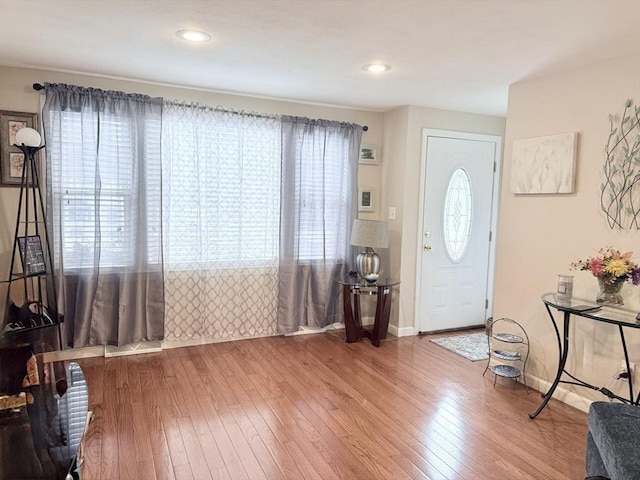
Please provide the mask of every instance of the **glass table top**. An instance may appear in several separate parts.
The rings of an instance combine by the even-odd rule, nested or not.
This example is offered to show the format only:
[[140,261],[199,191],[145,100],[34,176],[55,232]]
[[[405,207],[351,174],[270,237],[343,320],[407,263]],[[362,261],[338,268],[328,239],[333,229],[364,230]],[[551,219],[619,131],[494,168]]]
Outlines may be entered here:
[[381,287],[388,287],[397,285],[401,282],[399,280],[392,278],[379,278],[378,281],[372,283],[365,280],[361,277],[356,275],[356,276],[345,275],[340,277],[336,278],[336,282],[342,285],[364,287],[372,287],[376,288]]
[[560,311],[567,312],[587,318],[608,323],[616,324],[633,328],[640,328],[640,321],[637,319],[638,313],[622,307],[611,306],[597,303],[592,300],[588,300],[574,297],[569,301],[562,301],[558,299],[556,293],[550,292],[542,295],[541,298],[545,304]]

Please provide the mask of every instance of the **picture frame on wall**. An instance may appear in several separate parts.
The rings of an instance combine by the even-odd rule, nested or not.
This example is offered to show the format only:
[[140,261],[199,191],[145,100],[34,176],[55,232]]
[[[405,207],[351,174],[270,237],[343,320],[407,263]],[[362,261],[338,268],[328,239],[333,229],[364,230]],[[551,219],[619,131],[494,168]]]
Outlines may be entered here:
[[360,150],[359,163],[362,164],[377,165],[378,163],[377,147],[372,145],[361,145]]
[[8,111],[0,111],[0,186],[8,186],[17,187],[21,186],[23,168],[25,160],[25,155],[19,148],[14,146],[16,133],[21,129],[27,127],[33,128],[37,130],[37,114],[35,113]]
[[376,193],[374,188],[368,187],[360,187],[358,190],[358,212],[374,212],[376,207]]

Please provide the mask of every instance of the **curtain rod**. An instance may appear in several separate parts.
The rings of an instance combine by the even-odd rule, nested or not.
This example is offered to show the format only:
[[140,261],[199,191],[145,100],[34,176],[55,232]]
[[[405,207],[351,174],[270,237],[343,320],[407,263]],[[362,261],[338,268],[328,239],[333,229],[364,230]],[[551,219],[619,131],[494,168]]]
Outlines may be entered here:
[[[44,89],[44,87],[43,85],[38,83],[34,83],[32,86],[34,90],[39,91]],[[368,131],[368,125],[367,127],[366,125],[362,127],[363,131]]]

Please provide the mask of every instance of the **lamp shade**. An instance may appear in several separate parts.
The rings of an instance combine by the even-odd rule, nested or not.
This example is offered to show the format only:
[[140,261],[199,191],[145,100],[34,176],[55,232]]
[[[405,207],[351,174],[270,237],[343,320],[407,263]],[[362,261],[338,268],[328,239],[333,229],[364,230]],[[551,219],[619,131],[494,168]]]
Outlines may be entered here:
[[21,129],[16,133],[15,138],[17,146],[24,145],[30,147],[39,147],[41,142],[41,136],[36,130],[32,128],[27,127]]
[[376,248],[389,248],[388,223],[383,221],[355,219],[353,224],[350,241],[350,245]]

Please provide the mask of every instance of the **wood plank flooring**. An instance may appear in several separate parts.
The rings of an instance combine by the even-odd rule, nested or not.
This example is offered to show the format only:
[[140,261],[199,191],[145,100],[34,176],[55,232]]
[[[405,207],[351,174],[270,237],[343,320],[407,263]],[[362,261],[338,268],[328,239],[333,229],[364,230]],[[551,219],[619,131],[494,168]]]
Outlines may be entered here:
[[471,362],[430,342],[429,336],[386,339],[378,349],[367,341],[345,344],[343,331],[322,334],[258,339],[166,350],[162,352],[123,357],[81,359],[88,383],[91,408],[95,415],[86,437],[83,479],[226,479],[230,480],[291,479],[351,479],[572,480],[584,478],[586,414],[553,399],[535,421],[527,417],[541,401],[540,394],[532,389],[528,395],[521,384],[512,390],[512,382],[500,379],[494,390],[492,373],[482,376],[486,362]]

